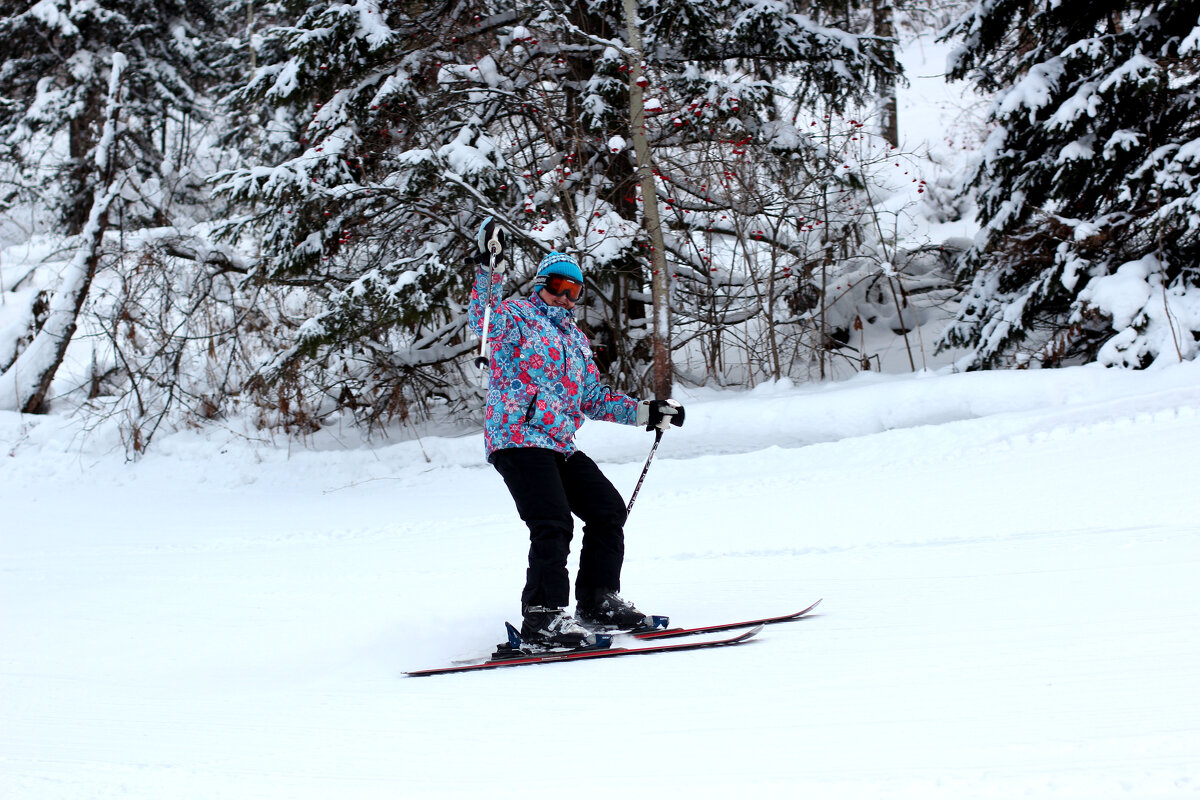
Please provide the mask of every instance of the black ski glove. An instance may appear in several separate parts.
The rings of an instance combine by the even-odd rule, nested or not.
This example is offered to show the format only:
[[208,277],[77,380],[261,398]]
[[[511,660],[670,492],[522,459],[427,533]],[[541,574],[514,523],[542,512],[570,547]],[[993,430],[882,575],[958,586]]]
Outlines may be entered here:
[[493,217],[487,217],[479,228],[476,239],[477,252],[473,260],[478,264],[486,266],[490,265],[493,254],[495,257],[495,272],[503,272],[505,268],[505,258],[504,254],[505,234],[503,229],[498,225]]
[[638,407],[637,424],[646,426],[647,431],[658,429],[665,431],[672,425],[680,427],[684,424],[685,414],[684,406],[673,399],[662,400],[642,401]]

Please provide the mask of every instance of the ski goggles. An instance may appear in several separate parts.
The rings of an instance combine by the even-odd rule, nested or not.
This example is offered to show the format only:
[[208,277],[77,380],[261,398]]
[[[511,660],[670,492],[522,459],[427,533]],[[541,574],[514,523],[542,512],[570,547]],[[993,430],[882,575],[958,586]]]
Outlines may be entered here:
[[565,296],[573,303],[579,302],[583,292],[584,287],[582,283],[566,276],[553,274],[547,276],[542,288],[553,296],[560,297]]

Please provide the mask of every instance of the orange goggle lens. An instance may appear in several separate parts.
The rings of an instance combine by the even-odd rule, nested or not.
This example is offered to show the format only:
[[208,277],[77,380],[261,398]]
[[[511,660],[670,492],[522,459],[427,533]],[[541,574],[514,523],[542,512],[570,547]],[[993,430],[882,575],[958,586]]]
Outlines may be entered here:
[[547,277],[543,288],[553,296],[565,296],[572,302],[578,302],[582,296],[583,290],[583,284],[565,276],[557,275],[551,275]]

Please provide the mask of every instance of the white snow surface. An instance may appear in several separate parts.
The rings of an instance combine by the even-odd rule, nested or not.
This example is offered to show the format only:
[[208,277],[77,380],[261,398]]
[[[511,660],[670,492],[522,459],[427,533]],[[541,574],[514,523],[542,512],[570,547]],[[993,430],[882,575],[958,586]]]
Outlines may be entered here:
[[[818,616],[765,629],[756,641],[734,648],[413,679],[402,672],[490,651],[517,612],[528,540],[498,475],[483,463],[479,431],[364,443],[326,431],[303,449],[214,428],[165,436],[145,458],[126,464],[115,422],[85,431],[68,419],[0,413],[0,718],[0,784],[4,798],[290,798],[537,797],[1088,798],[1192,798],[1200,787],[1200,599],[1196,454],[1200,438],[1200,363],[1142,372],[1083,367],[1052,371],[860,377],[844,383],[681,393],[688,423],[665,436],[628,523],[624,595],[679,624],[703,624],[793,611],[823,597]],[[652,440],[640,429],[589,422],[580,441],[627,497]]]

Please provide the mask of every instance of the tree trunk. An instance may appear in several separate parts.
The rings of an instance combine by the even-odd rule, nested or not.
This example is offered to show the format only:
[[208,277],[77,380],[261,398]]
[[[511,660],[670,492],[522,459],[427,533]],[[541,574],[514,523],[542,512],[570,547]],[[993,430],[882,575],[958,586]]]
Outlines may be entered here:
[[[898,130],[898,111],[895,74],[896,67],[895,56],[895,46],[891,45],[887,53],[887,76],[881,79],[878,90],[881,110],[881,135],[893,147],[899,147]],[[891,39],[895,37],[893,4],[884,0],[872,0],[874,21],[874,32],[877,37]]]
[[624,0],[624,12],[630,47],[632,51],[629,88],[631,128],[641,191],[644,226],[651,242],[653,320],[652,333],[653,391],[657,398],[664,399],[671,396],[672,380],[669,298],[670,280],[665,257],[666,251],[661,225],[655,180],[649,146],[645,130],[645,114],[643,88],[646,82],[643,71],[644,56],[636,0]]

